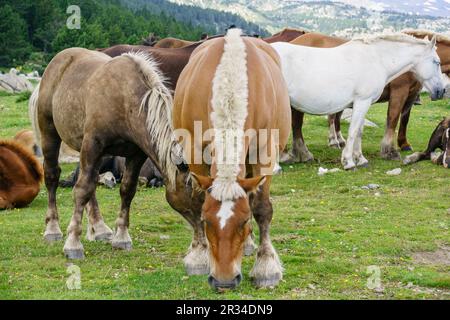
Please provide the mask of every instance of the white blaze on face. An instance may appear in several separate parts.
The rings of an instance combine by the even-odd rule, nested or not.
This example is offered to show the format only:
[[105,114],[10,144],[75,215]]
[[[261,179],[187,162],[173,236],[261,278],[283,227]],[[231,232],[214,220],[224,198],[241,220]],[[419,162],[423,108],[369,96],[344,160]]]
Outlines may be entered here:
[[234,212],[233,213],[234,202],[230,200],[227,200],[222,202],[220,209],[217,214],[219,221],[221,229],[223,229],[226,225],[228,219],[233,216]]

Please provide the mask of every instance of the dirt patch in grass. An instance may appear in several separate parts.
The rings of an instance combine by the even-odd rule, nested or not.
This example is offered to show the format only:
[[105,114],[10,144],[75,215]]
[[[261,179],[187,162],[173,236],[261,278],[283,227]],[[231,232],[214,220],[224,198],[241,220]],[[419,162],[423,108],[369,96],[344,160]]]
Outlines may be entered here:
[[413,254],[413,260],[416,262],[421,264],[438,265],[450,266],[450,246],[443,246],[432,252],[418,252]]

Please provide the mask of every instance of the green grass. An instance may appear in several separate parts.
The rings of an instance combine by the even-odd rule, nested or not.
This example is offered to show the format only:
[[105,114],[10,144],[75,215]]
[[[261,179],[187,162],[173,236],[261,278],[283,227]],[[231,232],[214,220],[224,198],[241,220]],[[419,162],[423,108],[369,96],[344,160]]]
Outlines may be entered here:
[[[181,217],[166,204],[163,189],[139,189],[132,205],[130,233],[134,242],[132,252],[114,251],[109,244],[84,242],[86,259],[75,264],[81,268],[82,290],[68,290],[66,286],[68,262],[62,254],[63,242],[49,245],[42,240],[46,207],[46,191],[44,187],[29,208],[0,212],[0,299],[111,299],[305,299],[395,299],[450,298],[450,267],[443,265],[420,265],[412,259],[413,252],[434,250],[450,243],[450,171],[426,161],[404,168],[401,175],[392,177],[385,174],[386,171],[400,166],[400,162],[380,160],[379,146],[384,130],[386,103],[371,107],[368,118],[378,124],[380,128],[365,128],[363,142],[363,149],[371,167],[353,172],[339,172],[319,177],[317,171],[319,166],[339,167],[340,152],[327,147],[327,126],[324,117],[307,116],[304,132],[311,151],[321,163],[285,166],[283,175],[274,177],[272,188],[274,214],[271,235],[285,268],[284,280],[274,289],[254,289],[247,276],[254,261],[254,257],[245,258],[242,269],[245,279],[237,290],[221,294],[214,293],[207,285],[206,276],[186,277],[181,261],[191,240],[191,230]],[[413,107],[408,138],[416,150],[425,148],[431,133],[441,117],[450,113],[448,101],[432,102],[423,97],[424,105]],[[26,102],[16,103],[17,96],[0,96],[0,138],[9,138],[22,128],[30,128]],[[100,207],[108,225],[113,226],[119,207],[118,188],[111,190],[100,187],[98,193]],[[71,190],[58,189],[59,211],[63,230],[68,224],[73,207]],[[367,267],[372,265],[380,266],[383,291],[377,292],[367,288]],[[380,184],[381,189],[368,191],[359,188],[370,183]],[[64,165],[63,176],[68,174],[73,165]],[[344,132],[349,128],[345,122]]]

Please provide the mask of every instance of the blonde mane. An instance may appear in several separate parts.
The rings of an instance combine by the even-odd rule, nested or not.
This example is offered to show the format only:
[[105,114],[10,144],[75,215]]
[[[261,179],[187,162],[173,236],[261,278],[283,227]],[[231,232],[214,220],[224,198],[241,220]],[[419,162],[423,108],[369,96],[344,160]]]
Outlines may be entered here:
[[407,34],[403,33],[385,33],[387,34],[372,35],[357,37],[354,38],[350,41],[360,41],[366,44],[371,44],[381,40],[388,41],[399,42],[412,44],[416,44],[429,45],[431,41],[424,39],[419,39]]
[[433,36],[436,36],[436,40],[439,42],[445,43],[449,45],[450,45],[450,36],[434,32],[429,30],[419,29],[420,30],[412,29],[405,29],[400,32],[405,33],[410,35],[421,36],[425,37],[428,36],[430,40]]
[[177,168],[172,159],[172,154],[179,156],[182,152],[181,146],[174,140],[172,121],[172,111],[173,101],[171,92],[165,85],[166,80],[159,70],[158,65],[151,56],[152,55],[142,52],[131,52],[121,55],[128,57],[135,62],[142,72],[144,76],[144,80],[148,88],[142,99],[139,112],[146,112],[146,123],[148,132],[155,146],[160,165],[168,180],[168,189],[172,190],[175,186]]
[[215,164],[217,167],[217,173],[212,187],[211,194],[214,198],[220,201],[232,200],[241,197],[245,196],[245,192],[237,182],[237,177],[240,171],[241,155],[243,151],[243,139],[245,122],[247,117],[248,95],[247,56],[245,43],[241,37],[241,29],[229,29],[225,37],[224,50],[221,59],[214,76],[212,88],[212,98],[211,102],[212,108],[211,119],[214,130],[214,142]]

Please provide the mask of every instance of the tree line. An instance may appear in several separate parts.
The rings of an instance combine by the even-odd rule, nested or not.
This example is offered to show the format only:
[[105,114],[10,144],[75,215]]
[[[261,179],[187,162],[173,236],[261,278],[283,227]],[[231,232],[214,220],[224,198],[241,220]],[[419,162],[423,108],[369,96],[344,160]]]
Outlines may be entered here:
[[[21,65],[27,61],[34,60],[36,64],[46,64],[58,52],[69,47],[83,47],[91,49],[107,47],[120,43],[138,44],[151,32],[162,38],[169,36],[191,40],[198,40],[202,33],[214,34],[228,24],[244,24],[245,22],[230,18],[226,21],[228,14],[215,12],[198,8],[188,10],[163,0],[147,0],[143,2],[136,0],[77,0],[76,4],[80,7],[81,16],[80,29],[68,29],[66,23],[71,14],[66,12],[72,1],[66,0],[1,0],[0,5],[0,66],[5,67]],[[250,32],[258,32],[257,26],[245,24]],[[184,9],[184,18],[181,17]]]

